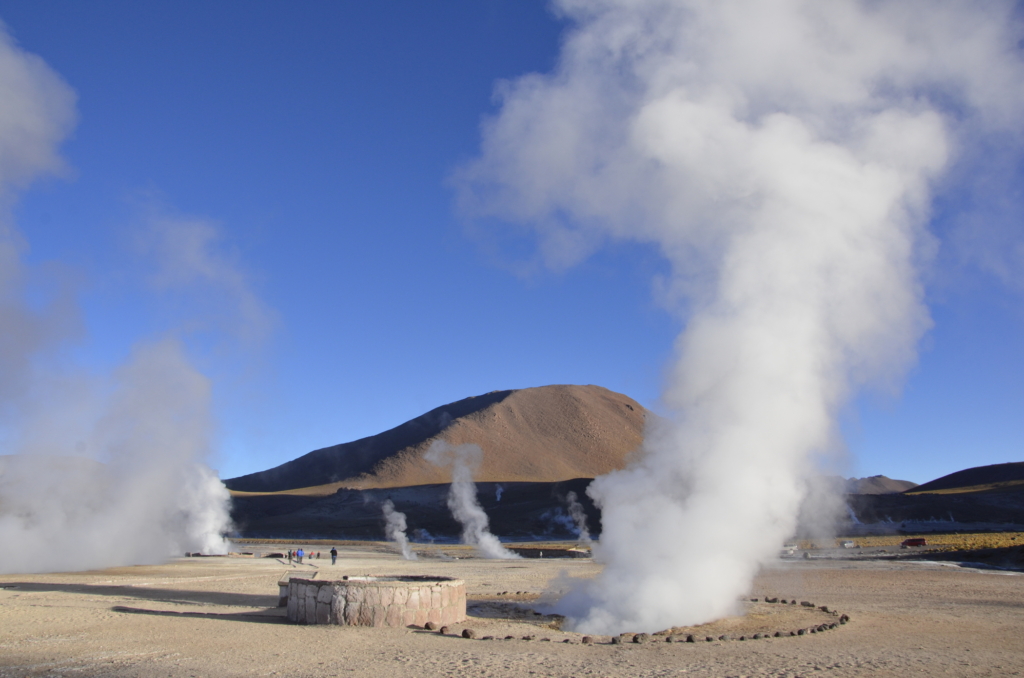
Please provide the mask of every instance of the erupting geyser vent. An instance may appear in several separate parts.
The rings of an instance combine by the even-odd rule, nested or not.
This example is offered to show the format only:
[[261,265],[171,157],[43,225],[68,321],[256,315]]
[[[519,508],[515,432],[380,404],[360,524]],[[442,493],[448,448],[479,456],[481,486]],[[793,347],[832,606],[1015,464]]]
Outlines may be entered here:
[[445,577],[413,576],[348,577],[338,580],[291,579],[288,586],[287,619],[302,624],[326,624],[394,627],[412,625],[423,625],[431,621],[441,625],[456,623],[466,620],[466,594],[464,581]]

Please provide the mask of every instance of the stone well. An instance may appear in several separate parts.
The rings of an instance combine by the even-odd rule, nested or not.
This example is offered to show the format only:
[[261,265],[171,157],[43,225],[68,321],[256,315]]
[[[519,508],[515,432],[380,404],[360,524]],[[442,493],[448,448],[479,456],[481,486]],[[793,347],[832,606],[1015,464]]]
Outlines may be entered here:
[[366,576],[362,577],[345,577],[339,580],[317,580],[292,577],[288,584],[287,617],[290,621],[302,624],[325,624],[400,627],[414,624],[421,626],[430,621],[442,626],[466,620],[466,600],[465,583],[461,580],[442,577],[416,576]]

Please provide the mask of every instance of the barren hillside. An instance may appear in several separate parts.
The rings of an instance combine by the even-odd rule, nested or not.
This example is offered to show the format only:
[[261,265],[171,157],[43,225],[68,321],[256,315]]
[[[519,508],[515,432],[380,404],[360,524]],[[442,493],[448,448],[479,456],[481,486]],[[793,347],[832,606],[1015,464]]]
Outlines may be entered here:
[[483,462],[473,477],[480,482],[555,482],[576,478],[591,478],[624,466],[629,455],[641,445],[646,409],[628,397],[597,386],[554,385],[527,389],[494,392],[445,405],[381,434],[356,441],[317,450],[275,468],[225,481],[229,489],[250,492],[270,492],[327,484],[360,489],[414,486],[450,482],[450,472],[428,462],[422,457],[433,441],[440,438],[454,445],[474,442],[484,450]]
[[886,494],[903,492],[911,489],[917,487],[917,484],[910,481],[891,479],[883,475],[878,475],[874,476],[861,478],[851,478],[846,481],[846,492],[849,494]]
[[1024,461],[1007,463],[968,468],[928,482],[910,489],[907,493],[925,493],[961,490],[965,491],[987,489],[993,489],[997,486],[1019,483],[1024,481]]

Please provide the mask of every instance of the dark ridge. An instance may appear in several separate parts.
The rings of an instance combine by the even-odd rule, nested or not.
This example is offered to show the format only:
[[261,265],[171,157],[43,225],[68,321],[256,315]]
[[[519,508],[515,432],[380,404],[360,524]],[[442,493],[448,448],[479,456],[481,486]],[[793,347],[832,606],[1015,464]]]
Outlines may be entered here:
[[[358,538],[381,539],[385,536],[382,503],[390,498],[396,510],[406,513],[410,540],[422,542],[436,538],[453,541],[458,539],[462,527],[453,519],[446,502],[450,484],[435,484],[400,488],[342,489],[327,497],[265,495],[234,497],[232,501],[232,517],[242,538]],[[579,478],[550,483],[504,482],[482,482],[476,484],[478,500],[490,519],[490,530],[497,535],[525,540],[573,538],[576,534],[569,514],[567,499],[569,492],[574,492],[587,517],[588,526],[592,534],[600,533],[601,526],[600,511],[586,493],[592,478]]]
[[847,495],[848,505],[861,523],[892,523],[895,528],[904,521],[933,522],[935,530],[954,530],[957,523],[1024,524],[1024,485],[999,490],[950,494],[905,494]]
[[914,493],[944,490],[1007,482],[1024,480],[1024,462],[1012,462],[1010,463],[998,464],[971,468],[952,473],[905,491]]
[[503,400],[512,394],[512,389],[471,397],[439,407],[383,433],[350,442],[319,449],[268,470],[226,480],[224,484],[231,490],[253,492],[272,492],[331,483],[369,472],[376,463],[402,450],[419,444],[439,434],[452,420],[475,413]]

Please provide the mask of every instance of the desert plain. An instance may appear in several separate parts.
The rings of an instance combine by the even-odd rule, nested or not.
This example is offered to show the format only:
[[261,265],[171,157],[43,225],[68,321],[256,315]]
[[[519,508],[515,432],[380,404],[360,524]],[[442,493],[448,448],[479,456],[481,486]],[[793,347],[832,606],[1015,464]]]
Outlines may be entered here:
[[[886,559],[884,553],[825,550],[810,558],[783,559],[760,573],[748,598],[737,600],[737,615],[702,627],[652,635],[644,644],[598,636],[585,645],[580,634],[562,630],[557,616],[534,613],[564,586],[564,576],[591,577],[601,568],[590,559],[530,558],[502,561],[475,558],[468,548],[417,545],[418,561],[404,561],[387,543],[342,544],[336,566],[326,556],[300,565],[263,555],[288,548],[279,544],[246,544],[254,556],[180,558],[164,564],[113,568],[100,571],[0,576],[0,676],[123,676],[156,677],[247,676],[492,676],[988,676],[1024,674],[1024,575],[1018,571],[975,567],[968,563]],[[278,582],[287,572],[308,576],[315,570],[318,580],[353,575],[412,574],[454,576],[466,581],[469,617],[445,635],[419,628],[368,628],[290,624],[278,604]],[[848,614],[850,622],[819,634],[749,639],[755,633],[796,630],[836,619],[818,606]],[[813,602],[816,608],[764,603],[765,597]],[[461,638],[463,628],[476,630],[477,639]],[[691,633],[698,642],[684,642]]]

